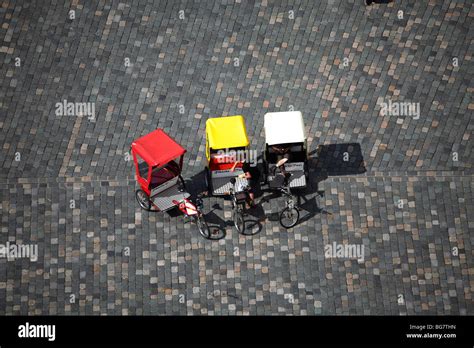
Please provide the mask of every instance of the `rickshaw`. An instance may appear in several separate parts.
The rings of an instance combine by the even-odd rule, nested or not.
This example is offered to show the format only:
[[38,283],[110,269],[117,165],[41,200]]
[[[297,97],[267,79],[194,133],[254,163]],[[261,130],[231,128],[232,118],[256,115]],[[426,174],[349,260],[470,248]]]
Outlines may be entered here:
[[263,166],[264,170],[264,183],[268,184],[271,189],[279,189],[285,181],[285,173],[287,176],[287,183],[290,189],[306,188],[308,176],[307,165],[308,167],[307,142],[304,130],[304,122],[301,112],[297,111],[289,111],[287,112],[277,112],[265,113],[264,118],[265,146],[263,156],[264,162]]
[[286,206],[280,214],[280,223],[283,227],[288,228],[295,226],[299,219],[299,212],[298,207],[292,194],[290,189],[301,189],[307,187],[308,177],[308,165],[307,142],[304,130],[304,122],[301,112],[297,111],[290,111],[288,112],[272,112],[264,115],[265,148],[263,153],[264,183],[272,190],[279,191],[286,199]]
[[190,195],[185,189],[185,184],[181,174],[183,166],[183,158],[186,150],[161,129],[156,130],[133,141],[131,146],[131,150],[136,171],[136,178],[140,188],[136,192],[136,198],[142,209],[149,211],[166,211],[176,207],[186,215],[194,220],[202,236],[206,238],[210,238],[209,229],[203,217],[201,210],[202,201],[198,200],[196,205],[189,199]]
[[221,196],[222,195],[228,195],[233,185],[230,179],[235,178],[239,187],[244,187],[248,185],[247,179],[243,177],[242,162],[239,158],[245,156],[248,152],[249,141],[247,136],[244,118],[238,114],[237,116],[218,117],[208,119],[206,123],[206,156],[207,160],[206,175],[206,184],[209,195]]

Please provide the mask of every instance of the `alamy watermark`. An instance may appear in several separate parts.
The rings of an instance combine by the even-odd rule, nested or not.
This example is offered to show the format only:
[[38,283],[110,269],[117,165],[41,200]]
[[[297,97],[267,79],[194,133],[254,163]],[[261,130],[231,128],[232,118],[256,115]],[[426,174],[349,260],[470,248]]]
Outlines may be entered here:
[[255,150],[251,150],[247,149],[243,150],[225,149],[219,149],[213,156],[217,163],[226,163],[247,162],[252,166],[256,166],[257,162],[258,152]]
[[55,332],[56,332],[55,328],[56,328],[54,324],[45,325],[31,324],[27,322],[23,325],[18,325],[18,338],[46,338],[50,341],[55,341],[55,336],[56,338]]
[[78,116],[76,117],[86,116],[90,120],[95,120],[95,103],[91,102],[69,102],[66,100],[64,100],[55,104],[55,112],[56,116]]
[[0,244],[0,258],[5,258],[9,261],[13,261],[19,258],[28,258],[35,263],[38,259],[38,245],[34,244],[17,244],[6,242],[6,244]]
[[388,102],[383,102],[380,104],[381,108],[381,116],[406,116],[413,117],[416,121],[420,116],[420,103],[412,102],[393,102],[389,99]]
[[364,245],[360,244],[337,244],[335,241],[331,244],[327,244],[324,249],[325,253],[325,258],[336,258],[353,259],[357,259],[358,262],[363,262],[365,259],[365,252]]

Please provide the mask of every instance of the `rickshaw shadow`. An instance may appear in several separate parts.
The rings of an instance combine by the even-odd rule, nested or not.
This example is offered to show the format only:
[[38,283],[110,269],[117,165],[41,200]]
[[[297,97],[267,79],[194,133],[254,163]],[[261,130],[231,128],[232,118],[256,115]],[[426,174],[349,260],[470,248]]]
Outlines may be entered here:
[[201,171],[189,178],[185,178],[185,185],[187,190],[191,195],[193,198],[200,197],[206,197],[207,195],[207,190],[204,183],[206,179],[206,175],[205,170],[201,170]]
[[183,213],[176,207],[174,208],[166,211],[166,213],[172,218],[176,218],[180,216],[183,216]]
[[[362,174],[366,172],[365,162],[361,150],[360,144],[356,143],[343,143],[339,144],[320,145],[317,149],[310,152],[309,157],[310,178],[306,189],[296,194],[297,200],[297,205],[300,211],[304,211],[307,213],[301,216],[295,226],[305,222],[319,214],[333,215],[332,213],[324,209],[319,207],[317,197],[324,198],[324,192],[318,189],[319,183],[331,176],[338,176]],[[268,201],[273,198],[282,196],[279,192],[275,192],[263,198],[262,201]],[[274,220],[280,219],[278,213],[272,213],[269,219]],[[306,198],[314,193],[316,193],[315,197]]]
[[[294,227],[299,225],[319,214],[323,214],[332,215],[332,213],[326,210],[319,207],[317,200],[318,197],[324,197],[324,191],[316,190],[316,194],[314,197],[306,198],[307,196],[312,194],[314,192],[307,192],[306,190],[302,190],[294,193],[295,198],[296,196],[297,205],[299,212],[304,211],[305,215],[301,215],[298,221]],[[280,198],[284,195],[277,191],[273,191],[269,195],[262,197],[260,203],[268,202],[273,199]],[[268,220],[275,222],[280,220],[280,212],[273,212],[267,216]],[[316,187],[317,189],[317,182]]]
[[[308,199],[303,195],[297,195],[298,209],[301,211],[305,211],[307,214],[300,216],[299,220],[295,226],[305,222],[317,215],[320,214],[332,215],[332,213],[324,209],[320,208],[317,199],[319,197],[324,198],[324,191],[316,190],[316,195]],[[301,203],[301,199],[305,200]]]
[[317,157],[313,159],[311,168],[317,173],[317,182],[320,182],[330,176],[338,176],[362,174],[366,172],[365,162],[361,151],[361,147],[359,143],[342,143],[338,144],[319,145],[317,149],[311,152],[310,155],[317,153]]
[[[266,218],[263,207],[257,203],[254,208],[246,209],[244,219],[245,229],[242,235],[251,236],[255,235],[261,232],[263,228],[262,222],[264,222]],[[229,223],[232,225],[232,222]]]
[[214,210],[220,210],[222,209],[219,204],[214,204],[209,212],[204,213],[204,217],[210,230],[211,234],[213,240],[222,239],[226,237],[225,227],[227,226],[227,223],[216,214],[215,215]]

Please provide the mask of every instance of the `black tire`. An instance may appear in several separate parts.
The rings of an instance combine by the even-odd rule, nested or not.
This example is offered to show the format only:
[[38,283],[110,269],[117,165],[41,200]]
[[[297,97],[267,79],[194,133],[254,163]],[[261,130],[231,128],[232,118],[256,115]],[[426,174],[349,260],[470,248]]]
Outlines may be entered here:
[[236,205],[233,210],[233,219],[234,225],[239,233],[243,234],[243,233],[245,229],[245,223],[242,212]]
[[183,192],[187,191],[186,190],[186,186],[183,178],[180,174],[179,177],[180,190]]
[[136,197],[137,201],[142,209],[149,211],[151,210],[151,204],[152,204],[148,196],[143,190],[139,189],[136,192]]
[[285,228],[289,228],[294,227],[297,223],[299,219],[299,213],[298,209],[286,207],[280,214],[280,224]]
[[205,238],[208,239],[210,239],[210,231],[208,226],[203,216],[202,215],[200,216],[196,216],[195,218],[195,222],[201,235]]

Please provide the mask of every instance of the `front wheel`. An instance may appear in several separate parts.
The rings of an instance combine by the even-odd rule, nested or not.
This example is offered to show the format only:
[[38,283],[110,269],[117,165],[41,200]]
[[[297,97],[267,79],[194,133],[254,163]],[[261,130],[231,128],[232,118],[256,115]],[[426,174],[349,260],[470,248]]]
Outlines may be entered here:
[[233,210],[233,217],[234,225],[239,233],[243,233],[244,232],[245,224],[243,216],[243,214],[240,208],[236,205]]
[[201,235],[205,238],[208,239],[210,239],[210,231],[208,226],[203,216],[201,215],[195,217],[195,222]]
[[142,209],[149,211],[151,210],[151,202],[148,196],[143,190],[139,189],[136,192],[136,198],[138,202]]
[[280,223],[283,227],[288,228],[295,226],[299,219],[299,212],[296,208],[292,207],[287,207],[281,212],[280,217]]

